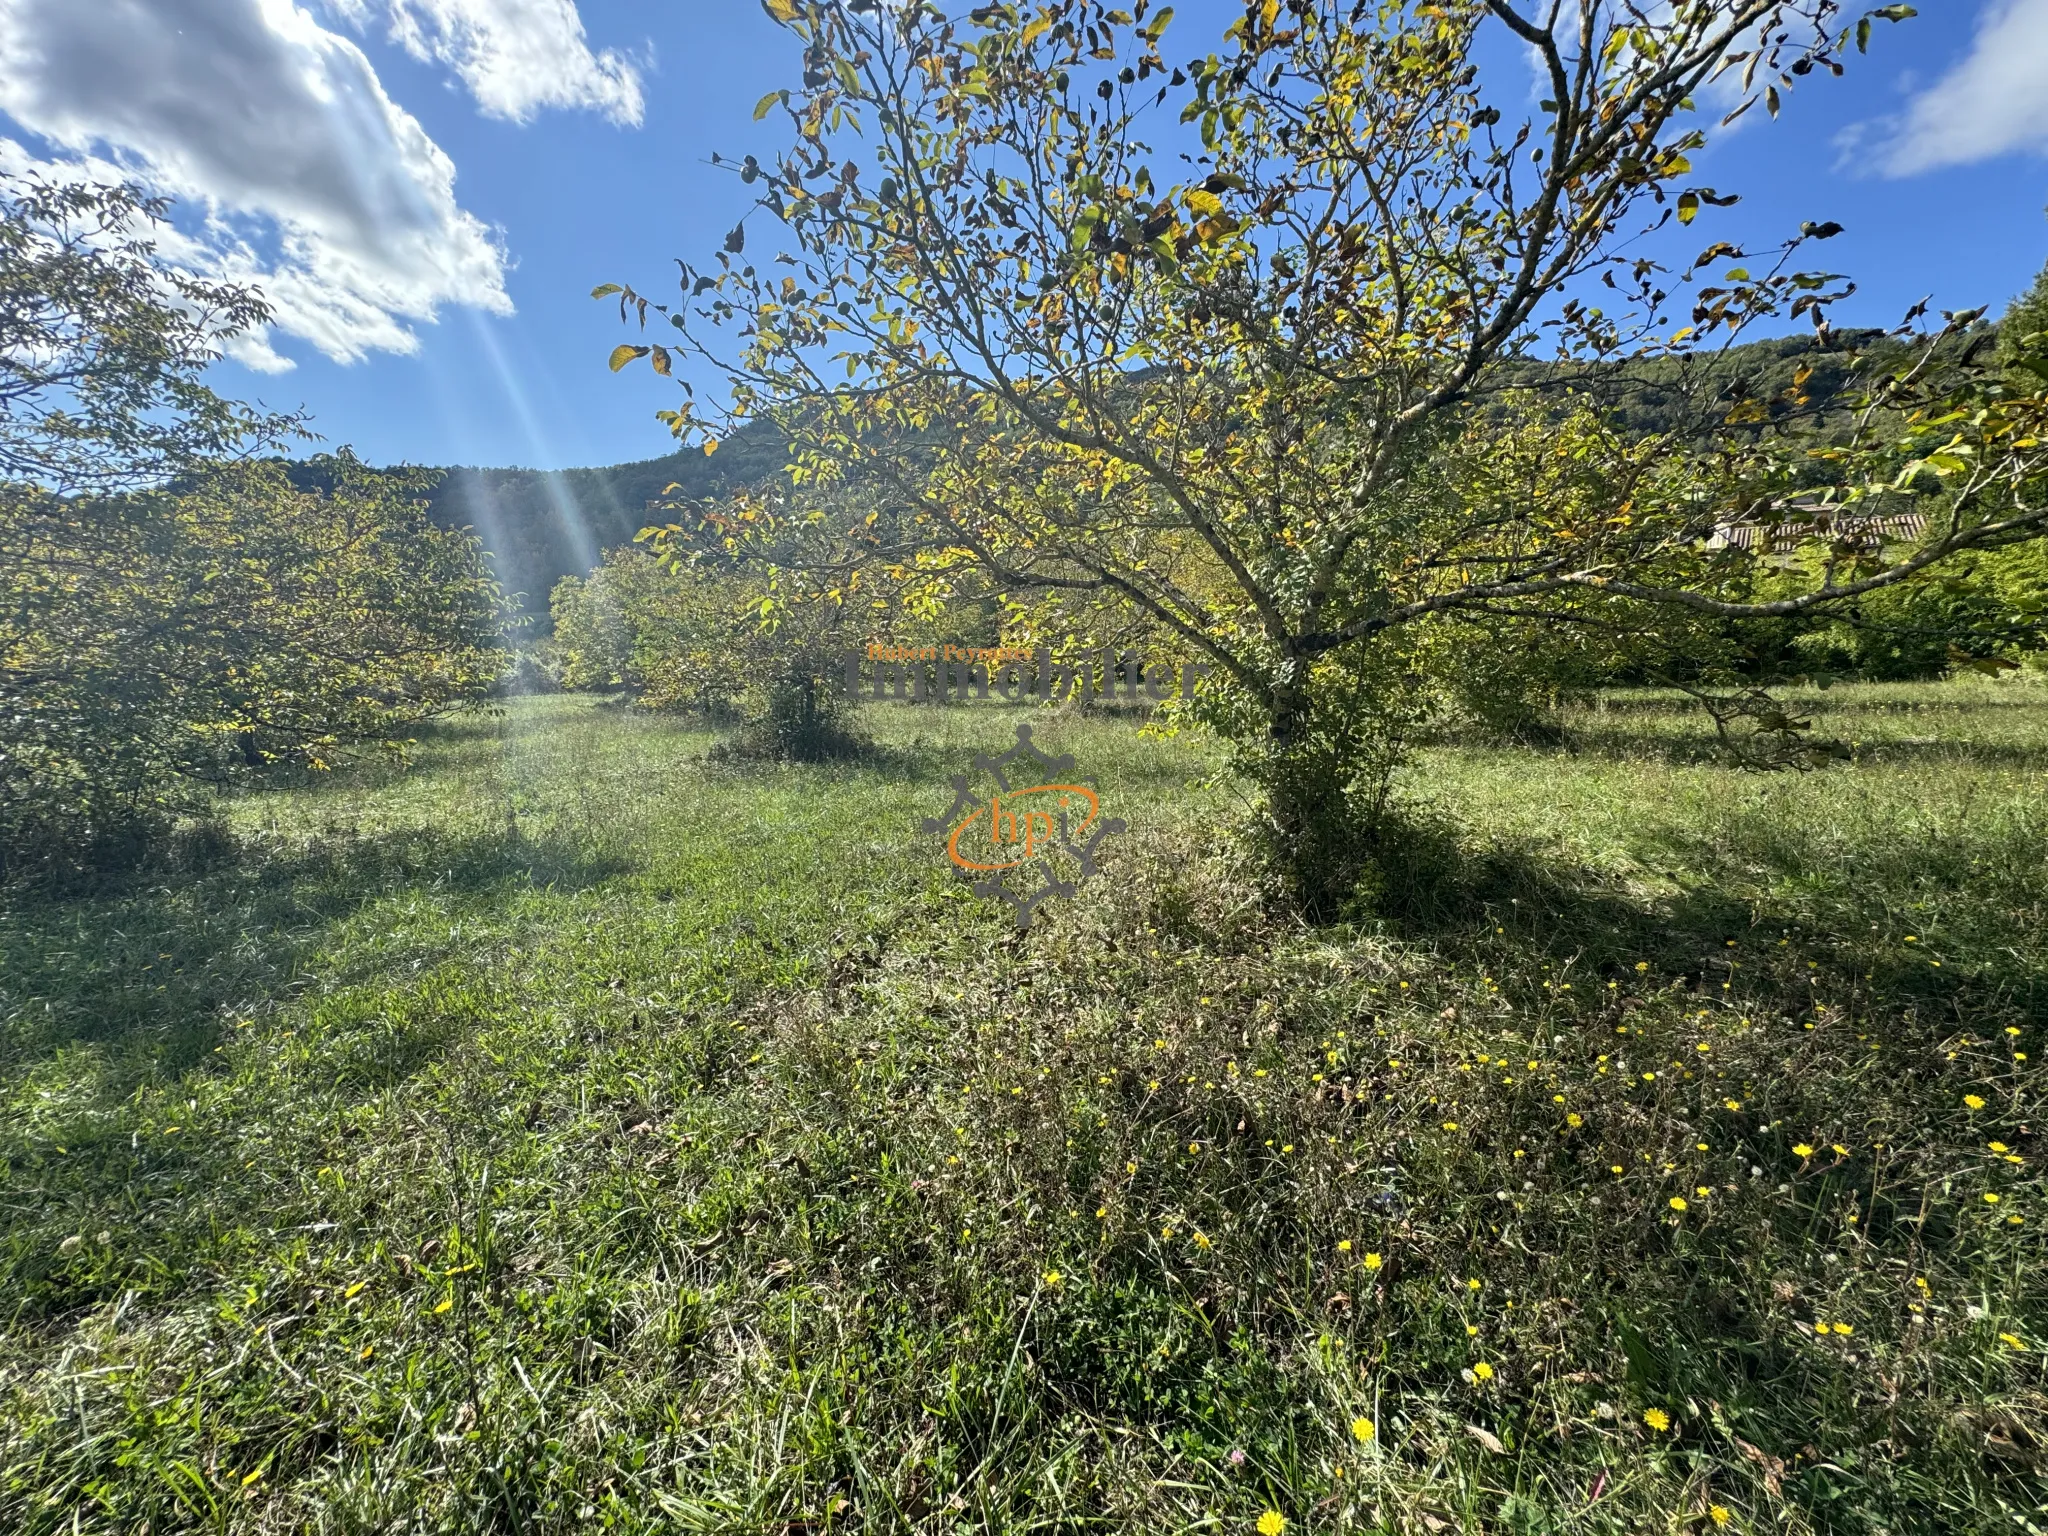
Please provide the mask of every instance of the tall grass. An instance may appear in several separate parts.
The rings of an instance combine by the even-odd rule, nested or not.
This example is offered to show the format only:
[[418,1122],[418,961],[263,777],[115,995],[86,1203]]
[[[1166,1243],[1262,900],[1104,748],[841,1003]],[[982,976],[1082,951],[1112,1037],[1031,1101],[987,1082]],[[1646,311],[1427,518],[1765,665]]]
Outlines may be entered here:
[[15,1530],[1249,1530],[1270,1511],[1298,1530],[2004,1532],[2048,1528],[2039,1130],[2048,699],[1991,683],[1817,694],[1815,725],[1856,743],[1850,765],[1792,779],[1742,776],[1705,761],[1701,723],[1660,698],[1618,697],[1575,719],[1559,752],[1444,744],[1420,759],[1404,787],[1417,840],[1399,897],[1334,929],[1289,923],[1246,880],[1228,831],[1238,800],[1202,743],[1145,739],[1130,722],[1032,715],[1040,742],[1075,754],[1131,828],[1098,878],[1026,933],[950,879],[916,820],[943,810],[974,751],[1007,746],[1015,712],[875,710],[869,761],[781,767],[707,761],[711,735],[572,698],[531,699],[428,735],[412,770],[369,769],[226,806],[236,852],[215,868],[60,901],[14,897],[0,924],[0,1250],[10,1301],[0,1338],[0,1528]]

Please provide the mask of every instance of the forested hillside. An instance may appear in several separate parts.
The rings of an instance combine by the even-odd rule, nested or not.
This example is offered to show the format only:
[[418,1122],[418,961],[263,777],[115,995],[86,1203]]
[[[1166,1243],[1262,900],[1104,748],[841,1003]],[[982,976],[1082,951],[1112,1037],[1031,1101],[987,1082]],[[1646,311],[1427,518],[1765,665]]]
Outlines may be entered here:
[[548,593],[561,577],[589,572],[604,550],[628,542],[647,520],[646,507],[673,484],[689,496],[704,496],[766,476],[782,462],[781,443],[772,432],[755,427],[736,434],[711,455],[692,450],[625,464],[554,471],[460,466],[444,469],[429,499],[431,517],[443,527],[473,526],[490,552],[498,578],[526,617],[546,623]]
[[[628,542],[650,519],[646,509],[673,485],[686,497],[703,497],[771,475],[784,461],[784,445],[767,423],[757,423],[728,438],[711,456],[693,450],[617,465],[549,471],[522,468],[459,466],[444,469],[429,501],[432,518],[444,527],[474,527],[492,556],[499,578],[526,617],[546,626],[548,593],[562,576],[587,574],[606,550]],[[1883,332],[1840,331],[1823,340],[1809,333],[1756,340],[1718,353],[1630,368],[1625,381],[1605,382],[1613,368],[1563,371],[1543,364],[1561,387],[1594,398],[1634,435],[1680,430],[1703,411],[1766,422],[1794,410],[1822,409],[1856,393],[1863,368],[1884,355]]]

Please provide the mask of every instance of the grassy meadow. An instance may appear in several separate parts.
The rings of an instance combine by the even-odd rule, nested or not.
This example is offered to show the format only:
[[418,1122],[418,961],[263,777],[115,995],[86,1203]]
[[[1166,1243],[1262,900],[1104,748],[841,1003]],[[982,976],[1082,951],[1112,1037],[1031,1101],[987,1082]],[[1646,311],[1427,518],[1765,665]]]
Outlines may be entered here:
[[2040,1181],[2048,988],[2048,687],[2026,678],[1836,689],[1797,701],[1854,759],[1811,775],[1747,776],[1711,762],[1704,719],[1654,695],[1615,695],[1571,718],[1564,750],[1443,742],[1420,753],[1403,789],[1415,825],[1401,899],[1320,930],[1279,919],[1237,861],[1238,793],[1200,740],[1145,738],[1129,720],[1033,715],[1041,742],[1073,752],[1129,826],[1096,879],[1025,934],[953,880],[917,819],[942,812],[975,750],[1007,746],[1018,711],[882,709],[866,721],[886,750],[859,764],[773,767],[707,758],[713,734],[583,697],[531,699],[438,725],[408,764],[374,762],[223,805],[225,833],[187,838],[180,867],[77,894],[0,896],[0,1532],[66,1532],[1513,1532],[2048,1532],[2048,1208]]

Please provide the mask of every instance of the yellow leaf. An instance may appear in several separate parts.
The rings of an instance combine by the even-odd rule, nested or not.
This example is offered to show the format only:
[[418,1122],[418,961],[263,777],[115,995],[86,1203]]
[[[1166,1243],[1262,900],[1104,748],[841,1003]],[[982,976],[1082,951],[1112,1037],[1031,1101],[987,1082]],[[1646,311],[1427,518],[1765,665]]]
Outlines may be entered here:
[[617,372],[629,362],[648,353],[649,347],[620,344],[610,353],[609,364],[610,371]]
[[715,453],[719,445],[718,440],[714,439],[707,439],[704,446],[704,452],[707,457]]
[[1276,24],[1280,9],[1280,0],[1264,0],[1262,11],[1262,25],[1264,29],[1270,31]]
[[1204,190],[1197,189],[1189,191],[1185,196],[1186,205],[1196,214],[1211,218],[1218,218],[1222,213],[1222,205],[1220,199],[1213,194]]
[[784,24],[794,21],[797,15],[797,7],[793,0],[762,0],[764,10],[776,21]]
[[1026,26],[1021,35],[1021,43],[1027,46],[1051,27],[1050,15],[1042,14]]
[[779,90],[770,92],[759,100],[753,114],[754,120],[758,121],[765,117],[782,98],[784,93]]
[[1689,224],[1697,214],[1700,206],[1700,199],[1696,193],[1689,191],[1680,195],[1677,201],[1677,216],[1681,224]]

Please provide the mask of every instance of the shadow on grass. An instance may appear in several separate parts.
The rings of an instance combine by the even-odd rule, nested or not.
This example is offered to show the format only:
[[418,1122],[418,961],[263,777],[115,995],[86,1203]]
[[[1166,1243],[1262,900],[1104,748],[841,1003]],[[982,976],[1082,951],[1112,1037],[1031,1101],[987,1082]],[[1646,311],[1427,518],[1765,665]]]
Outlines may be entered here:
[[[1857,764],[1907,766],[1925,764],[2031,771],[2048,770],[2048,743],[1975,740],[1938,734],[1923,737],[1863,739],[1856,734],[1856,721],[1842,716],[1831,722],[1815,717],[1812,745],[1823,746],[1832,742],[1850,749]],[[1560,756],[1657,763],[1680,767],[1729,766],[1731,760],[1710,735],[1631,728],[1620,722],[1572,723],[1563,746],[1547,749]],[[1455,744],[1491,746],[1495,743],[1465,741]]]
[[484,832],[410,828],[369,835],[339,830],[290,849],[232,842],[215,850],[207,868],[189,874],[109,877],[88,888],[55,895],[15,890],[0,907],[0,1078],[18,1080],[43,1059],[81,1046],[98,1052],[101,1101],[189,1070],[206,1058],[239,1016],[258,1014],[294,988],[299,961],[335,926],[366,905],[403,890],[439,891],[472,901],[523,888],[585,889],[627,872],[630,862],[561,831],[532,834],[509,828]]
[[[1873,846],[1819,847],[1815,828],[1798,835],[1754,813],[1667,839],[1655,856],[1672,891],[1657,897],[1542,853],[1495,844],[1473,847],[1448,818],[1425,813],[1407,817],[1385,838],[1347,915],[1482,961],[1507,949],[1544,953],[1605,981],[1646,966],[1659,976],[1679,980],[1703,1002],[1730,1000],[1795,1016],[1811,1015],[1817,999],[1899,1013],[2026,1025],[2048,1023],[2048,981],[2036,925],[2048,898],[2048,870],[2038,854],[2038,829],[2025,817],[1959,837],[1954,827],[1888,827]],[[1898,924],[1909,910],[1920,931],[1909,944]]]

